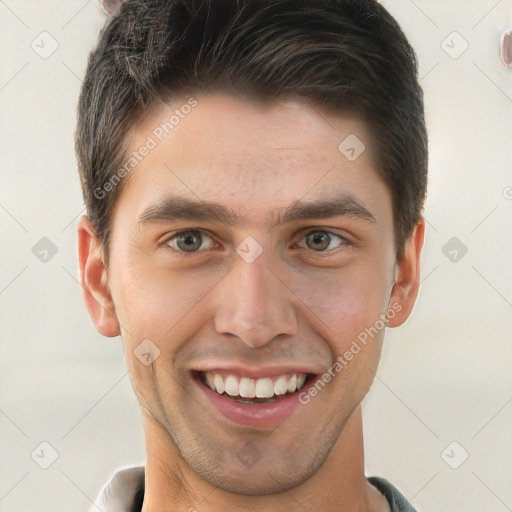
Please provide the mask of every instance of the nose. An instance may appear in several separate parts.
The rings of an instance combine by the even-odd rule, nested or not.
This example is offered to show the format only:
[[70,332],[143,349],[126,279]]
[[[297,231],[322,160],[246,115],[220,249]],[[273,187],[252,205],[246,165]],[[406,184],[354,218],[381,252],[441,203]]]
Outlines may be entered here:
[[257,259],[249,263],[239,256],[235,258],[234,268],[228,273],[218,289],[218,306],[215,316],[215,329],[220,334],[230,334],[236,336],[247,345],[253,348],[264,346],[280,335],[293,335],[297,333],[297,319],[292,302],[293,294],[277,271],[267,267],[264,251]]

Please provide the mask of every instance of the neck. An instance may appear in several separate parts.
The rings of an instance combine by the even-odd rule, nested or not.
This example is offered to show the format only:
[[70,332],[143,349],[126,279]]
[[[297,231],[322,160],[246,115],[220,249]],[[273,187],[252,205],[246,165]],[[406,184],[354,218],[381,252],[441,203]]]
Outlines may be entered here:
[[364,474],[364,450],[361,409],[359,405],[348,420],[331,453],[317,472],[297,487],[276,494],[254,496],[234,494],[212,486],[197,475],[187,464],[165,429],[154,418],[144,415],[147,459],[145,474],[145,492],[142,512],[171,512],[197,510],[204,512],[223,512],[227,510],[250,512],[269,510],[276,512],[287,512],[299,510],[321,510],[325,512],[389,512],[389,506],[386,500],[367,480]]

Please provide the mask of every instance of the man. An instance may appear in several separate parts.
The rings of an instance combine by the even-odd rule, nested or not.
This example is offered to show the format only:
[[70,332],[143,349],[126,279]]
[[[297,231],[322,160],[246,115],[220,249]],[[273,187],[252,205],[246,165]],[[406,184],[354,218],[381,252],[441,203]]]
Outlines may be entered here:
[[415,55],[396,21],[375,0],[127,0],[117,18],[108,21],[90,58],[79,102],[76,147],[87,212],[78,225],[80,275],[86,306],[98,331],[109,338],[121,335],[130,378],[142,409],[147,453],[146,467],[122,469],[106,484],[92,510],[160,512],[181,511],[415,511],[396,488],[383,478],[365,476],[361,404],[377,372],[385,329],[403,324],[413,309],[419,286],[419,264],[425,225],[422,213],[427,181],[427,137]]

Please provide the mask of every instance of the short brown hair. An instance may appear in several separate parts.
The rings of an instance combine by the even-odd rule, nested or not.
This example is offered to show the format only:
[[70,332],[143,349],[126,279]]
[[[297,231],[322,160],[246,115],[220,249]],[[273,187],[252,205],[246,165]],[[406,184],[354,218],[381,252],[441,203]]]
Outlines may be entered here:
[[126,0],[117,18],[108,20],[102,30],[96,48],[91,52],[79,100],[75,145],[84,198],[88,214],[94,223],[108,259],[108,246],[113,214],[124,180],[106,194],[99,194],[126,160],[128,130],[149,108],[185,93],[197,95],[208,90],[216,89],[268,101],[283,98],[301,98],[325,108],[355,111],[366,121],[373,139],[378,171],[392,194],[397,259],[402,259],[404,246],[421,214],[426,194],[428,159],[428,143],[424,117],[423,92],[418,82],[416,56],[396,20],[375,0]]

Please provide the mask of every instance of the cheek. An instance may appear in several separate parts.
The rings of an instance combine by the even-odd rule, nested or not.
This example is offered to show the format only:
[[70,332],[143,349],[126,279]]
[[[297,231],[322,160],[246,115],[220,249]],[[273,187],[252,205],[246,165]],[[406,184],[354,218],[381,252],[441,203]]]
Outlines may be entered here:
[[[208,272],[172,271],[164,266],[143,264],[133,260],[120,261],[112,276],[112,289],[117,316],[122,325],[123,339],[131,344],[137,343],[146,338],[154,340],[163,351],[172,351],[178,348],[180,341],[192,334],[184,330],[193,327],[190,321],[191,315],[197,315],[198,305],[204,300],[208,301],[208,293],[213,290],[222,277],[223,273],[210,268]],[[201,323],[195,319],[197,325]]]
[[202,322],[198,320],[198,315],[204,315],[200,303],[209,289],[219,280],[210,275],[207,279],[193,278],[186,272],[171,272],[158,266],[142,265],[132,261],[118,259],[119,263],[112,273],[112,290],[117,315],[120,322],[126,364],[130,371],[130,377],[133,388],[141,404],[157,415],[162,413],[158,395],[172,396],[176,389],[181,389],[180,382],[185,385],[184,376],[175,365],[176,355],[180,350],[193,336]]
[[332,348],[337,354],[342,353],[349,348],[353,340],[364,338],[364,333],[376,326],[378,331],[383,331],[381,315],[386,313],[389,294],[386,278],[381,269],[374,266],[365,267],[361,265],[350,268],[341,269],[337,272],[318,273],[313,277],[296,275],[296,283],[292,289],[317,319],[323,326],[322,333],[332,341]]

